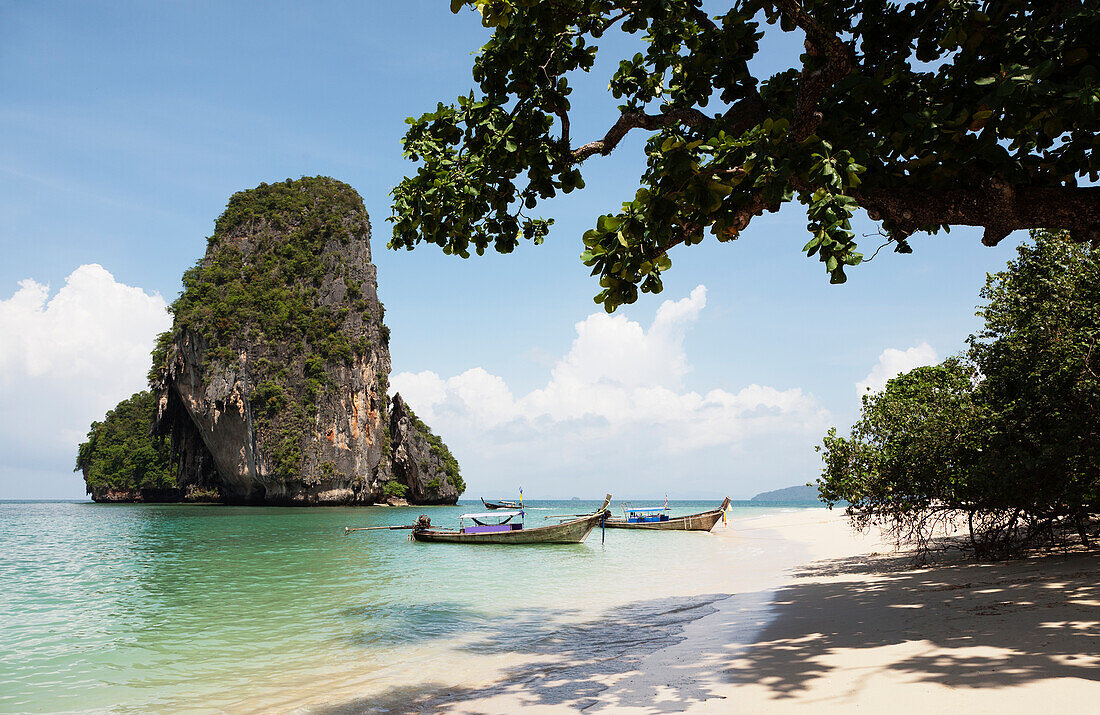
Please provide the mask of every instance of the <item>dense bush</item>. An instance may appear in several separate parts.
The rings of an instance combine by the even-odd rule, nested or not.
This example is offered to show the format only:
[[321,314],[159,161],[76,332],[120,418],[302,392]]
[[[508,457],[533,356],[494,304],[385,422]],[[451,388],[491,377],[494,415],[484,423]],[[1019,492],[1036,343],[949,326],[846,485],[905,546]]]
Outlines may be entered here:
[[150,429],[156,412],[156,399],[151,391],[142,391],[121,402],[113,409],[109,411],[101,422],[93,422],[84,443],[79,445],[75,471],[84,470],[88,494],[100,489],[129,490],[148,488],[167,488],[176,486],[175,473],[169,458],[169,446],[165,438],[151,436]]
[[1088,545],[1090,516],[1100,511],[1100,252],[1070,241],[1063,235],[1036,231],[1034,244],[1020,246],[1018,257],[1005,271],[989,276],[981,295],[988,301],[978,312],[985,321],[984,329],[970,338],[968,355],[908,372],[888,382],[883,392],[864,397],[861,416],[846,439],[831,429],[824,442],[824,470],[818,485],[823,500],[831,505],[848,500],[848,512],[857,526],[881,525],[901,539],[926,547],[937,525],[964,526],[971,545],[980,555],[994,557],[1049,540],[1071,528]]
[[397,481],[389,481],[384,484],[383,489],[383,494],[388,498],[406,498],[409,487]]
[[306,343],[324,359],[335,358],[349,362],[354,350],[343,328],[345,313],[318,303],[318,288],[328,274],[349,286],[348,296],[359,306],[357,314],[364,324],[373,318],[358,286],[341,259],[325,253],[325,246],[334,239],[343,244],[370,231],[357,194],[346,184],[322,176],[271,184],[234,194],[215,227],[207,255],[183,275],[184,290],[170,308],[174,316],[173,334],[186,329],[205,338],[213,358],[233,358],[228,344],[235,338]]

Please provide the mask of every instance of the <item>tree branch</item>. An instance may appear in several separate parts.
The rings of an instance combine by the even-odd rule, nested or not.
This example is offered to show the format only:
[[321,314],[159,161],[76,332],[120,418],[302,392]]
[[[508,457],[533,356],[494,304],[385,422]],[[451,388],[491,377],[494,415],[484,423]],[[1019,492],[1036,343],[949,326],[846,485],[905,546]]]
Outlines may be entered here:
[[982,243],[988,246],[995,246],[1014,230],[1035,228],[1068,229],[1075,241],[1100,244],[1100,187],[1057,187],[1011,186],[997,178],[976,183],[972,188],[938,191],[904,188],[878,189],[865,192],[854,192],[854,196],[874,220],[889,219],[895,226],[895,231],[906,236],[916,231],[939,225],[968,225],[985,227]]
[[607,155],[611,153],[624,136],[632,129],[641,128],[652,131],[660,128],[678,124],[694,127],[704,126],[714,120],[695,108],[684,109],[672,109],[660,115],[648,115],[638,111],[624,111],[602,139],[590,142],[572,150],[574,163],[578,163],[595,154]]
[[679,124],[695,128],[701,128],[716,121],[729,122],[721,127],[732,134],[741,134],[762,121],[766,115],[764,103],[756,93],[751,97],[738,101],[720,118],[712,118],[695,108],[679,108],[671,109],[659,115],[649,115],[636,111],[625,111],[602,139],[587,143],[572,150],[574,163],[579,163],[596,154],[608,156],[631,129],[640,128],[652,131],[664,127]]
[[689,12],[693,20],[702,28],[708,31],[718,31],[718,27],[706,12],[699,7],[691,7]]
[[791,134],[793,140],[798,143],[812,134],[823,119],[823,115],[817,111],[817,105],[824,93],[842,78],[851,72],[856,63],[851,49],[838,37],[828,30],[805,10],[797,0],[780,0],[777,4],[781,12],[806,33],[805,49],[808,56],[815,57],[824,56],[825,62],[822,66],[812,70],[804,64],[800,74],[800,82],[794,119]]
[[[762,214],[766,211],[775,212],[781,207],[777,204],[769,204],[760,192],[753,192],[745,205],[735,213],[731,227],[732,231],[739,232],[745,229],[749,224],[753,217]],[[666,253],[671,249],[702,233],[706,226],[697,222],[686,226],[677,235],[670,238],[667,242],[656,247],[654,251],[646,254],[647,260],[653,260]]]

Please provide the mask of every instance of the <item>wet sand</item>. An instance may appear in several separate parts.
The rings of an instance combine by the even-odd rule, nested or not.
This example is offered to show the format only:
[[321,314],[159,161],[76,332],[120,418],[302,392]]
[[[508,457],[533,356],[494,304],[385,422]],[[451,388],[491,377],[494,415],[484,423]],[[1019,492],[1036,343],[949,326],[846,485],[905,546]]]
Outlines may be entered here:
[[331,704],[320,709],[335,712],[404,712],[443,711],[467,713],[542,712],[786,712],[809,707],[815,711],[919,712],[954,711],[1009,713],[1084,706],[1100,697],[1100,554],[1049,554],[1011,563],[978,564],[955,554],[922,568],[873,536],[853,533],[838,513],[817,509],[735,521],[728,530],[714,532],[732,549],[764,546],[762,559],[726,577],[721,593],[696,594],[686,582],[683,597],[642,600],[588,623],[546,630],[534,637],[527,653],[514,655],[490,676],[483,672],[464,685],[422,683],[373,697]]

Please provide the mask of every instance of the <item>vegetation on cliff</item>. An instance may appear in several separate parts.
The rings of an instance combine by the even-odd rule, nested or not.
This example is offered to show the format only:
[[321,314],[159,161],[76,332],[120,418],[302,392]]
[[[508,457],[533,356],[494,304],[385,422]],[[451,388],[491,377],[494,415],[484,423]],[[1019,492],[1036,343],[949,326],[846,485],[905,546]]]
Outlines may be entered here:
[[[435,435],[433,431],[406,405],[406,409],[413,425],[429,445],[429,452],[442,463],[447,482],[461,494],[465,491],[465,483],[460,473],[458,462],[439,436]],[[428,486],[432,486],[429,481]]]
[[155,395],[147,390],[133,395],[108,412],[102,421],[93,422],[87,436],[87,441],[79,445],[75,471],[83,471],[88,493],[97,495],[107,491],[132,492],[143,489],[164,489],[176,487],[175,472],[169,458],[169,446],[166,438],[151,436],[151,429],[156,410]]
[[[233,360],[232,341],[276,340],[295,346],[296,352],[314,360],[335,357],[346,361],[370,348],[370,340],[350,340],[343,326],[352,311],[363,323],[382,322],[382,307],[365,301],[358,280],[339,257],[325,252],[325,246],[334,239],[343,244],[370,233],[360,197],[351,187],[328,177],[305,177],[234,193],[209,238],[207,255],[183,275],[183,292],[170,308],[175,320],[168,339],[186,330],[205,339],[210,359]],[[343,281],[348,300],[346,305],[337,310],[318,302],[318,292],[326,276]],[[154,369],[163,364],[163,350],[154,354]]]
[[[731,4],[692,0],[451,0],[451,10],[476,9],[493,34],[473,61],[475,91],[409,121],[403,151],[419,167],[393,190],[393,248],[429,243],[459,257],[490,250],[511,253],[523,238],[540,244],[553,221],[532,214],[543,200],[584,188],[582,164],[615,151],[643,151],[647,162],[638,189],[585,233],[582,260],[600,280],[596,301],[610,311],[646,292],[660,292],[674,247],[735,240],[756,217],[796,201],[804,206],[808,237],[803,253],[821,262],[833,283],[845,282],[845,269],[864,262],[851,222],[860,209],[878,222],[896,252],[909,253],[911,234],[963,225],[984,226],[983,244],[994,245],[1017,228],[1070,229],[1074,240],[1100,242],[1100,188],[1081,184],[1100,175],[1097,124],[1100,119],[1100,13],[1095,2],[853,2],[849,0],[748,0]],[[613,120],[593,136],[574,136],[579,105],[573,87],[586,73],[609,66],[609,104],[618,103]],[[785,33],[794,34],[806,49],[784,68],[764,53]],[[641,50],[621,57],[607,56],[622,47]],[[640,131],[644,141],[622,141]]]
[[[251,397],[260,438],[269,444],[276,475],[290,479],[302,473],[302,435],[307,433],[318,400],[336,386],[325,366],[331,361],[350,365],[354,356],[365,356],[373,346],[372,335],[386,343],[382,305],[365,299],[361,285],[366,276],[347,263],[340,251],[325,250],[332,244],[346,245],[369,236],[370,226],[360,198],[351,186],[327,177],[303,177],[235,193],[217,222],[205,257],[183,275],[183,291],[170,308],[174,318],[172,330],[159,339],[150,378],[155,381],[163,369],[168,344],[186,335],[203,342],[206,369],[233,364],[244,345],[255,357],[248,370],[256,387]],[[334,284],[341,295],[322,295],[326,285]]]
[[824,472],[818,483],[823,500],[831,504],[845,499],[856,526],[884,525],[902,539],[925,545],[935,527],[949,522],[967,528],[972,546],[982,556],[999,556],[1033,543],[1049,540],[1068,527],[1088,544],[1092,516],[1100,511],[1100,252],[1071,242],[1065,235],[1036,231],[1034,244],[1021,245],[1018,257],[1005,271],[989,276],[981,295],[989,302],[978,311],[986,326],[969,340],[969,352],[935,366],[917,368],[888,382],[883,392],[864,396],[861,416],[848,438],[831,429],[824,443]]
[[[456,461],[444,444],[420,421],[391,435],[388,334],[377,294],[376,269],[370,259],[370,224],[361,198],[351,187],[325,176],[262,185],[233,195],[208,240],[205,255],[183,275],[183,291],[172,304],[173,327],[158,337],[151,357],[149,410],[120,428],[170,436],[172,465],[181,498],[213,494],[226,502],[302,504],[367,503],[398,496],[433,503],[453,503],[464,486]],[[114,468],[116,488],[146,487],[139,475]]]

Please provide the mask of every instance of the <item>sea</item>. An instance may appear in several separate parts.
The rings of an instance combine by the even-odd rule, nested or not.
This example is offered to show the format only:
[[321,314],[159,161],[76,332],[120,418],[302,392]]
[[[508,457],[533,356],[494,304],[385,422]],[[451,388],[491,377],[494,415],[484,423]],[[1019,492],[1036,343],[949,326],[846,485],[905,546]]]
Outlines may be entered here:
[[[624,665],[677,639],[686,624],[713,611],[715,601],[730,596],[730,574],[763,569],[773,545],[758,537],[736,538],[737,525],[746,519],[800,507],[737,502],[712,534],[597,529],[582,545],[480,546],[414,543],[405,531],[344,532],[344,527],[410,524],[423,513],[438,527],[456,526],[459,514],[484,510],[479,502],[440,507],[280,508],[68,502],[0,502],[0,712],[288,711],[398,711],[432,707],[503,681],[529,678],[535,688],[545,675],[537,664],[568,652],[574,662],[600,662],[620,656]],[[527,525],[551,523],[545,516],[593,511],[599,501],[527,501]],[[715,508],[715,501],[670,503],[673,516]]]

